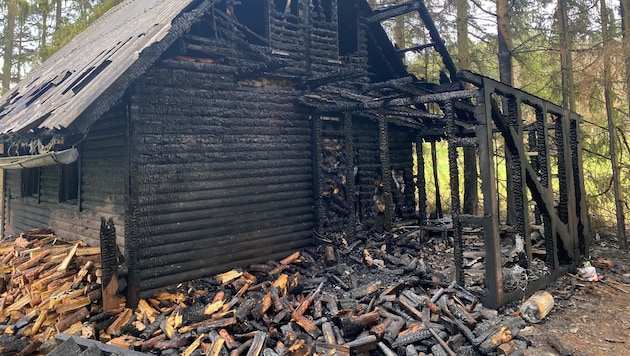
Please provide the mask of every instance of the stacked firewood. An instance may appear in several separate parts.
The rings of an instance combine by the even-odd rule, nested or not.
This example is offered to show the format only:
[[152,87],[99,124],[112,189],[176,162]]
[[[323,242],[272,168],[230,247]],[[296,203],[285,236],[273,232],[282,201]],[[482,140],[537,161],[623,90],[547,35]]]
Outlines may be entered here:
[[79,243],[62,243],[50,232],[31,233],[19,239],[0,244],[4,281],[2,297],[3,334],[0,338],[0,353],[21,350],[23,354],[45,351],[42,342],[66,340],[55,354],[67,354],[66,350],[80,351],[72,335],[80,335],[97,355],[126,354],[122,351],[112,352],[112,346],[135,355],[139,352],[164,355],[420,355],[428,354],[441,355],[517,354],[527,347],[527,341],[518,335],[524,323],[519,316],[499,316],[496,311],[485,308],[473,293],[448,281],[409,253],[394,252],[393,240],[382,241],[364,240],[349,244],[345,241],[324,240],[320,246],[293,253],[282,260],[250,265],[247,269],[237,269],[161,291],[139,302],[135,309],[125,308],[123,298],[119,307],[104,311],[99,303],[100,281],[98,252]]
[[0,332],[0,354],[16,352],[27,354],[36,352],[42,343],[53,338],[57,334],[62,332],[83,334],[87,336],[91,336],[82,321],[92,313],[98,311],[101,297],[100,276],[100,249],[96,247],[89,247],[80,242],[64,242],[47,229],[36,229],[25,233],[17,237],[0,242]]

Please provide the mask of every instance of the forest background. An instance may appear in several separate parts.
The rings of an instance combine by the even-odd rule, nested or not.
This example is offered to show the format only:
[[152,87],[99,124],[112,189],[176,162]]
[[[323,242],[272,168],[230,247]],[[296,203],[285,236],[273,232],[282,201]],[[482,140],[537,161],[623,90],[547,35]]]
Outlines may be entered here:
[[[630,189],[630,137],[629,99],[628,84],[630,77],[630,40],[626,26],[630,26],[630,0],[525,0],[424,0],[459,69],[467,69],[504,82],[577,112],[584,118],[581,127],[586,192],[591,224],[595,231],[612,231],[625,236],[625,218],[623,212],[629,209]],[[53,53],[121,0],[0,0],[0,60],[1,94],[7,91]],[[400,48],[408,48],[430,42],[429,35],[415,13],[383,22],[395,44]],[[412,73],[431,82],[437,82],[442,63],[438,53],[428,48],[421,51],[408,51],[404,60]],[[440,159],[436,174],[439,181],[448,182],[447,159]],[[443,184],[442,197],[428,196],[429,204],[435,206],[437,198],[448,210],[448,184]],[[368,0],[373,9],[404,2],[404,0]],[[498,182],[500,195],[505,196],[509,190],[504,171]],[[434,175],[430,166],[425,171],[428,187],[432,184]],[[438,146],[438,155],[446,156],[446,146]],[[497,145],[497,158],[502,158],[500,141]],[[465,153],[461,159],[471,158]]]

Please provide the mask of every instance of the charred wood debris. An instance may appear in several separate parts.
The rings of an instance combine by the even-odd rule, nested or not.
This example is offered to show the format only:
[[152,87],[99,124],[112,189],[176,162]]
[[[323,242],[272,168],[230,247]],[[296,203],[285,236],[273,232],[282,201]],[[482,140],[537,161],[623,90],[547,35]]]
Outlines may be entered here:
[[[314,234],[315,246],[294,253],[279,261],[270,261],[188,282],[145,298],[133,309],[125,307],[123,297],[118,307],[103,310],[100,249],[77,242],[65,242],[48,229],[37,229],[0,242],[0,266],[2,270],[0,302],[0,354],[99,355],[136,355],[140,354],[183,355],[481,355],[489,354],[522,355],[531,343],[518,333],[526,324],[516,313],[501,313],[483,306],[474,287],[464,288],[452,282],[454,273],[449,265],[449,234],[427,235],[427,231],[414,227],[399,227],[390,232],[348,242],[342,237],[331,238]],[[124,291],[124,268],[118,271],[120,280],[119,293]]]

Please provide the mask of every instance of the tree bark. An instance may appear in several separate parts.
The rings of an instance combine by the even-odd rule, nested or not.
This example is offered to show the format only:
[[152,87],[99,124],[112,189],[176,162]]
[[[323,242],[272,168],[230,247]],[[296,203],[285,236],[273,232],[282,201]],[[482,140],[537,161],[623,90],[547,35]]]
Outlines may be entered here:
[[[477,214],[478,200],[477,167],[476,147],[463,147],[464,165],[464,187],[463,214]],[[457,13],[456,22],[457,32],[458,64],[460,70],[470,70],[470,48],[468,32],[469,5],[467,0],[457,0]]]
[[[394,33],[394,42],[398,49],[402,49],[406,48],[405,27],[404,20],[404,16],[399,16],[395,18]],[[406,0],[396,0],[396,4],[401,4]],[[402,59],[404,63],[404,55]]]
[[[513,84],[512,48],[512,41],[510,29],[511,27],[510,20],[509,5],[507,0],[496,0],[497,23],[498,43],[498,52],[499,72],[500,82],[511,86]],[[505,146],[506,172],[506,185],[507,209],[506,224],[511,225],[515,220],[515,202],[513,190],[514,186],[513,179],[513,166],[511,156],[508,152],[507,146]],[[504,100],[503,105],[504,111],[507,111],[507,101]]]
[[626,73],[625,79],[626,87],[626,99],[630,110],[630,0],[620,0],[621,4],[622,29],[623,37],[622,43],[623,51]]
[[574,112],[575,101],[574,103],[573,92],[572,63],[570,48],[571,50],[571,47],[568,35],[568,30],[567,7],[566,0],[558,0],[558,9],[557,13],[558,21],[558,30],[560,38],[560,46],[562,87],[563,107],[568,109]]
[[[628,248],[628,244],[625,229],[625,219],[623,207],[623,200],[620,183],[619,170],[619,166],[617,160],[615,127],[613,115],[613,107],[611,97],[611,78],[610,67],[605,64],[603,67],[603,78],[604,96],[608,127],[609,143],[609,147],[613,179],[613,188],[615,200],[617,230],[617,234],[621,248],[625,250]],[[606,64],[611,62],[606,48],[609,44],[608,13],[605,0],[600,0],[600,5],[602,32],[603,52],[605,57],[604,60]]]
[[13,47],[15,35],[15,25],[17,14],[17,2],[13,0],[9,0],[6,4],[7,8],[6,20],[4,38],[5,42],[4,49],[3,60],[2,81],[1,94],[9,90],[11,82],[12,63],[14,58],[13,51]]

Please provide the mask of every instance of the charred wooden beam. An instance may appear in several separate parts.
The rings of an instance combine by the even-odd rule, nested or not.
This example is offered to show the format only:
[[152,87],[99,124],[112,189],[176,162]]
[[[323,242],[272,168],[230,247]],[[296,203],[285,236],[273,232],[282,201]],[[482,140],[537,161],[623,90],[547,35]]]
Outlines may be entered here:
[[397,50],[398,55],[399,54],[403,54],[407,52],[412,52],[410,51],[418,52],[423,50],[427,48],[433,47],[436,45],[433,43],[428,43],[426,44],[418,45],[411,47],[401,49]]
[[372,15],[366,18],[367,23],[373,23],[380,22],[384,20],[399,16],[415,11],[422,9],[419,3],[422,1],[409,1],[404,3],[396,5],[389,6],[381,10],[374,11]]
[[102,216],[101,221],[100,239],[102,272],[103,270],[102,281],[102,290],[103,308],[106,310],[112,310],[120,307],[120,299],[118,296],[118,285],[119,283],[117,274],[118,266],[118,249],[116,243],[116,235],[114,223],[111,217],[107,220]]

